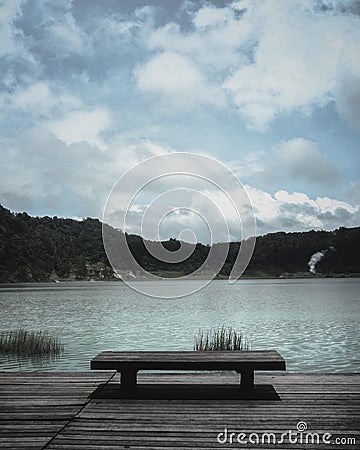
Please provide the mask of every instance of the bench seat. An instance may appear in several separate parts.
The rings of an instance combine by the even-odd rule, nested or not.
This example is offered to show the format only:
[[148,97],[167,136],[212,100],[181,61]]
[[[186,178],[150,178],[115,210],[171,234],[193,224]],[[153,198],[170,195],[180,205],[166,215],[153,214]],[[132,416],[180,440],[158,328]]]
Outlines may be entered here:
[[133,352],[104,351],[91,360],[90,368],[94,370],[116,370],[121,372],[121,383],[124,388],[133,389],[136,387],[137,379],[137,372],[141,370],[159,370],[210,371],[214,370],[219,371],[235,371],[241,374],[241,387],[251,390],[254,386],[254,370],[286,370],[285,362],[281,355],[275,350],[263,350],[259,351],[171,351],[143,352],[139,351]]

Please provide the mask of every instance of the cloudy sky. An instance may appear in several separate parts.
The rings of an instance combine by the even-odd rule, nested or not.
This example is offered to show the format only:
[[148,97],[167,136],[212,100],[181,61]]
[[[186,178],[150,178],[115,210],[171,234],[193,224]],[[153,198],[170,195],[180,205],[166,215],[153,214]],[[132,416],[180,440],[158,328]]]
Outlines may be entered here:
[[[0,3],[0,138],[1,158],[0,203],[15,211],[26,211],[31,214],[70,217],[101,217],[106,200],[113,185],[123,173],[135,164],[149,157],[176,152],[195,152],[215,158],[233,170],[244,185],[255,210],[258,234],[279,230],[296,231],[360,225],[360,2],[356,0],[214,0],[205,2],[186,0],[5,0]],[[191,216],[179,214],[178,220],[186,220],[189,229]],[[137,204],[131,212],[140,214],[144,205]]]

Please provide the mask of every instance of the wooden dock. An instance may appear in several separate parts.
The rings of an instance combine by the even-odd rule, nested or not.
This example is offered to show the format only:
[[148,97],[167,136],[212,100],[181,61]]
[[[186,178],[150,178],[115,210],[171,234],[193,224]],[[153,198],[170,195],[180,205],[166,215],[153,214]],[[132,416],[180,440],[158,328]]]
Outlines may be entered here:
[[[148,399],[126,399],[116,395],[119,388],[119,375],[111,372],[61,373],[1,373],[0,375],[0,448],[19,450],[44,449],[104,450],[127,449],[187,450],[221,448],[245,449],[272,448],[322,449],[326,448],[353,449],[360,448],[360,374],[261,374],[256,376],[258,398],[246,399],[237,396],[232,385],[238,383],[238,376],[230,374],[139,374],[140,387]],[[197,391],[208,393],[200,398],[196,398],[196,389],[191,391],[186,386],[190,384],[197,384]],[[281,434],[290,432],[297,436],[297,442],[289,443],[287,433],[281,442]],[[176,384],[182,395],[174,396],[174,388],[163,387],[166,383]],[[267,388],[262,390],[261,385],[272,385],[277,394],[275,398]],[[301,434],[296,427],[308,427]],[[227,391],[222,387],[216,387],[219,383],[226,385]],[[322,442],[324,436],[332,445]],[[226,443],[222,443],[225,439],[225,427],[227,431]],[[221,392],[229,394],[222,399]],[[317,434],[321,444],[316,444]]]

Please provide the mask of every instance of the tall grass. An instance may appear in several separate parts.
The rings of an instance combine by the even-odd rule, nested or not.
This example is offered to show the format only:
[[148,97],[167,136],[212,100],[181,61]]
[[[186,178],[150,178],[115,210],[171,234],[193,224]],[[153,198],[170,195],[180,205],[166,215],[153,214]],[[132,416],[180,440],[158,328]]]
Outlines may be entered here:
[[64,345],[59,342],[58,338],[50,335],[46,332],[40,331],[28,331],[23,328],[17,329],[19,330],[2,332],[0,334],[0,352],[14,354],[24,356],[56,356],[62,354],[64,350]]
[[205,332],[200,329],[194,339],[194,351],[246,351],[250,350],[250,344],[248,339],[244,337],[243,333],[223,325],[221,328],[208,330],[210,331]]

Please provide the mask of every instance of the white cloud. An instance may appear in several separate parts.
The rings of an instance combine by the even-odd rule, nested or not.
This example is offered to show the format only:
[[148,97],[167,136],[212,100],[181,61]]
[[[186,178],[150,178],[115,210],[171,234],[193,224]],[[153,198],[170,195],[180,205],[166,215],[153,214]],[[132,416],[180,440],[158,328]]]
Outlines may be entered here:
[[222,25],[227,22],[233,20],[233,15],[231,9],[223,8],[217,8],[213,6],[204,6],[196,12],[193,21],[197,29],[211,27]]
[[352,128],[360,130],[360,70],[356,73],[347,73],[343,75],[341,81],[340,79],[336,90],[337,102],[337,108],[340,114]]
[[39,214],[39,209],[48,211],[48,214],[65,215],[99,216],[107,195],[115,178],[114,173],[121,170],[112,157],[94,146],[84,142],[79,142],[68,145],[43,128],[32,128],[34,129],[19,132],[16,136],[6,137],[0,137],[0,144],[3,151],[3,174],[0,181],[0,202],[18,211],[25,210],[30,213]]
[[251,179],[255,179],[260,178],[264,180],[265,169],[264,168],[266,165],[264,159],[266,154],[263,150],[253,151],[244,151],[241,160],[237,159],[234,159],[226,161],[227,166],[239,179],[243,181]]
[[[318,3],[301,0],[287,1],[255,0],[251,2],[235,2],[223,8],[204,5],[192,15],[194,30],[182,32],[178,24],[171,23],[153,31],[148,38],[148,45],[151,50],[180,54],[187,57],[187,66],[192,62],[201,65],[203,75],[220,89],[227,93],[230,104],[235,105],[248,127],[264,130],[278,115],[286,115],[294,111],[309,114],[315,109],[336,100],[340,114],[351,124],[358,123],[358,102],[350,100],[355,88],[358,96],[357,84],[346,82],[350,76],[354,79],[360,78],[360,52],[357,44],[360,40],[360,19],[332,3],[327,4],[330,11],[321,10]],[[178,87],[180,97],[182,92],[181,80]]]
[[[0,136],[0,145],[3,161],[0,182],[0,203],[17,211],[26,211],[32,214],[41,214],[44,209],[48,214],[62,216],[102,217],[102,210],[113,185],[128,169],[145,158],[170,152],[171,149],[148,140],[131,145],[118,141],[106,147],[106,151],[93,144],[99,137],[90,136],[86,133],[82,136],[67,136],[68,142],[47,129],[48,123],[45,122],[43,127],[37,126],[7,137]],[[94,133],[100,131],[99,124],[101,117],[96,115],[88,117],[86,113],[82,112],[77,116],[72,116],[73,122],[67,117],[72,127],[78,128],[82,120],[87,124],[94,120]],[[140,178],[132,180],[126,188],[133,194],[148,174],[140,174]],[[69,131],[64,121],[62,125]]]
[[15,38],[14,29],[12,25],[14,19],[20,15],[21,11],[20,7],[22,2],[21,0],[5,0],[0,7],[0,57],[11,53],[17,50],[17,45],[15,42]]
[[[255,1],[244,17],[244,21],[250,23],[257,28],[259,38],[253,63],[239,68],[225,82],[224,87],[230,91],[239,110],[252,126],[263,129],[276,115],[298,110],[306,113],[314,107],[322,106],[334,99],[338,76],[345,68],[339,63],[343,60],[353,60],[353,69],[359,73],[360,64],[355,62],[359,51],[352,45],[360,40],[359,20],[348,16],[325,13],[315,9],[315,3],[298,1],[280,1],[276,3],[269,1]],[[352,50],[344,52],[350,46]]]
[[50,51],[58,61],[71,55],[91,55],[92,47],[92,35],[77,22],[74,16],[74,6],[72,0],[64,0],[61,2],[35,1],[31,3],[26,0],[22,3],[29,17],[26,17],[31,27],[28,31],[28,37],[29,43],[35,53],[46,54]]
[[359,212],[359,205],[355,206],[350,204],[346,202],[333,199],[326,197],[320,197],[322,198],[317,198],[316,201],[319,206],[321,212],[324,213],[336,214],[338,209],[339,210],[344,210],[350,213],[350,214],[354,214]]
[[279,214],[279,206],[275,199],[268,193],[257,188],[246,185],[245,187],[248,194],[250,198],[255,211],[255,215],[257,222],[262,222],[268,224],[270,228],[272,224],[277,221]]
[[48,114],[50,110],[54,107],[55,100],[51,93],[49,88],[46,83],[42,82],[38,82],[29,86],[25,88],[20,88],[12,97],[12,102],[14,107],[31,112],[35,111],[41,115]]
[[299,189],[314,187],[319,189],[323,189],[340,184],[342,178],[336,164],[336,157],[329,158],[327,154],[321,150],[316,142],[303,138],[299,137],[280,142],[269,149],[265,147],[263,150],[251,151],[244,154],[241,160],[233,160],[226,162],[237,175],[244,181],[253,185],[267,186],[276,189],[291,185]]
[[22,110],[33,116],[49,116],[56,111],[68,110],[70,109],[82,107],[82,101],[77,97],[66,91],[63,91],[59,93],[54,93],[46,82],[40,81],[25,87],[20,87],[11,95],[6,95],[4,100],[7,100],[8,107],[15,108]]
[[275,147],[273,154],[280,164],[278,171],[284,171],[289,172],[292,177],[303,179],[312,183],[332,183],[337,179],[338,173],[336,169],[325,155],[319,149],[316,143],[303,138],[296,138],[291,140],[286,141]]
[[[247,54],[249,43],[251,44],[253,40],[253,30],[250,24],[244,23],[240,26],[232,11],[227,9],[218,9],[203,7],[194,17],[194,21],[195,31],[186,33],[182,32],[179,25],[174,23],[170,23],[158,29],[152,30],[148,38],[147,44],[151,50],[157,50],[171,52],[175,52],[186,56],[199,65],[206,71],[207,76],[217,82],[219,89],[221,85],[224,76],[235,67],[249,62],[249,58]],[[225,16],[227,20],[219,21],[216,26],[200,26],[197,19],[204,11],[206,16],[209,9],[212,15],[221,17]],[[205,24],[205,16],[200,21]]]
[[178,92],[176,91],[185,92],[201,84],[203,80],[201,74],[190,60],[176,53],[165,52],[158,55],[151,60],[144,66],[137,71],[137,76],[139,87],[144,90],[152,90],[156,91],[160,90],[170,94]]
[[318,208],[318,203],[317,205],[316,201],[310,199],[307,195],[303,193],[295,192],[291,194],[284,190],[279,190],[281,191],[277,191],[274,195],[274,199],[279,202],[283,204],[292,204],[297,205],[306,204],[311,206],[315,208]]
[[86,142],[104,150],[106,148],[106,144],[100,134],[109,127],[111,123],[111,117],[109,111],[99,108],[92,111],[86,111],[82,110],[70,112],[61,119],[48,122],[47,125],[50,130],[60,139],[69,145],[78,142]]
[[[25,2],[7,0],[0,9],[1,31],[0,50],[20,59],[27,58],[26,63],[37,76],[48,69],[51,76],[56,78],[57,70],[61,68],[60,76],[79,76],[85,69],[90,77],[105,76],[100,64],[106,64],[110,69],[131,71],[137,59],[136,80],[142,92],[151,93],[153,102],[158,98],[174,109],[187,110],[197,105],[229,106],[236,109],[247,126],[264,130],[276,117],[297,111],[308,115],[315,109],[335,100],[340,115],[354,128],[359,128],[359,97],[360,61],[359,48],[360,34],[359,17],[355,15],[357,3],[349,1],[319,3],[305,0],[279,0],[275,3],[271,0],[236,1],[223,7],[205,4],[189,15],[193,26],[185,31],[179,24],[172,22],[160,27],[156,26],[156,6],[137,9],[132,15],[118,14],[104,11],[93,17],[87,11],[81,21],[76,15],[74,6],[70,0],[57,4],[49,2],[36,2],[32,5]],[[16,20],[26,11],[26,36]],[[15,82],[13,71],[5,73],[4,80]],[[104,59],[104,52],[110,56]]]
[[56,44],[59,49],[63,52],[65,51],[80,54],[88,51],[91,46],[90,36],[83,31],[77,24],[73,16],[70,12],[67,12],[62,16],[60,21],[56,21],[49,29],[51,38]]
[[358,226],[360,218],[360,204],[352,204],[327,197],[319,197],[312,199],[304,193],[297,192],[291,193],[284,190],[278,191],[273,196],[266,192],[250,186],[245,186],[254,207],[256,213],[258,233],[263,234],[273,231],[279,230],[288,231],[305,231],[313,229],[322,229],[331,230],[343,226],[353,227]]
[[180,106],[186,109],[191,108],[198,103],[213,104],[220,106],[224,103],[224,98],[222,92],[209,82],[196,65],[191,59],[187,57],[174,52],[164,52],[155,56],[146,64],[137,68],[136,73],[137,82],[140,89],[144,91],[156,94],[160,94],[167,102],[170,101],[176,107]]

